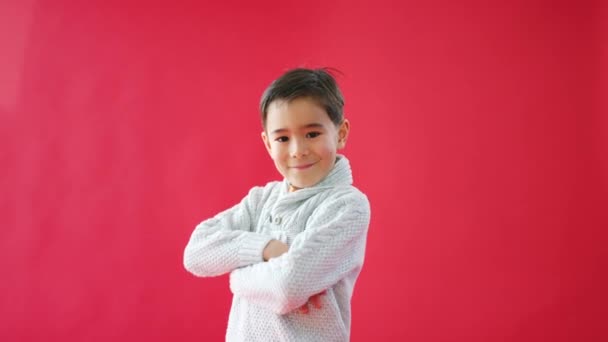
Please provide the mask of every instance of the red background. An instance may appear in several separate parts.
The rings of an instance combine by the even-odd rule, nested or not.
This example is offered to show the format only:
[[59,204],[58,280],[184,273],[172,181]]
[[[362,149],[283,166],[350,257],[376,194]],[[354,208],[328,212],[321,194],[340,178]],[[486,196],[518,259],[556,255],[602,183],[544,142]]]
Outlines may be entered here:
[[608,12],[602,1],[429,1],[273,1],[165,2],[109,1],[26,1],[0,1],[0,280],[0,340],[5,341],[222,341],[231,300],[226,277],[199,280],[182,269],[182,251],[196,223],[239,201],[249,188],[279,178],[261,143],[257,104],[264,87],[286,69],[298,66],[334,66],[345,74],[339,77],[347,102],[345,111],[353,126],[346,153],[352,161],[356,185],[368,194],[373,208],[366,262],[353,298],[352,341],[607,341],[606,289],[608,206]]

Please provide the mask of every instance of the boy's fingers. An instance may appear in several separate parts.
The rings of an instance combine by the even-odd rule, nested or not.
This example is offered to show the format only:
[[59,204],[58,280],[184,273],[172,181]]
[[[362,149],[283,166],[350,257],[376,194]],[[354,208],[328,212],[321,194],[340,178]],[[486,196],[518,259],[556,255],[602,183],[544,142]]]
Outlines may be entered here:
[[315,308],[320,309],[322,305],[321,304],[321,294],[317,294],[310,298],[310,302],[312,303]]
[[308,304],[312,304],[314,308],[318,309],[322,308],[321,300],[321,296],[325,295],[327,291],[323,291],[310,297],[308,301],[305,304],[298,308],[298,311],[303,314],[308,314],[310,310]]

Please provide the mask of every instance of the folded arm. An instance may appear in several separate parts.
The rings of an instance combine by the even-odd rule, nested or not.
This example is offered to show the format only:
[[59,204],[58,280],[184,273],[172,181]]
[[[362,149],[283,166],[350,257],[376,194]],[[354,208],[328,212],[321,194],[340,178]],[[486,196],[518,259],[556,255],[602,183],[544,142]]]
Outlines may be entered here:
[[193,232],[184,252],[184,266],[190,272],[200,277],[215,276],[230,272],[234,269],[263,261],[262,254],[264,248],[272,238],[252,231],[252,227],[258,216],[257,212],[263,195],[261,188],[254,188],[239,204],[211,218],[200,223]]
[[234,270],[230,277],[230,285],[232,292],[253,304],[259,305],[279,314],[286,314],[300,307],[307,302],[310,297],[329,288],[352,272],[358,272],[363,262],[366,238],[370,215],[369,204],[365,196],[357,192],[331,201],[319,209],[310,219],[305,231],[298,235],[287,252],[280,256],[265,262]]

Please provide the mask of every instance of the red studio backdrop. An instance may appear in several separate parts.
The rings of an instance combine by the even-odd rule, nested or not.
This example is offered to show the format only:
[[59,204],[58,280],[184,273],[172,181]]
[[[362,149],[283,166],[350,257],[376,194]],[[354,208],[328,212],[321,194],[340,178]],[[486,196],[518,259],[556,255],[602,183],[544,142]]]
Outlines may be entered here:
[[369,196],[372,207],[366,262],[353,296],[352,341],[607,341],[608,115],[608,12],[603,1],[263,1],[183,2],[2,0],[0,8],[0,341],[222,341],[231,300],[227,277],[199,279],[182,269],[182,251],[196,223],[238,202],[252,186],[280,178],[261,143],[257,105],[262,92],[272,79],[291,67],[335,66],[346,98],[345,112],[353,127],[345,153],[353,165],[355,184]]

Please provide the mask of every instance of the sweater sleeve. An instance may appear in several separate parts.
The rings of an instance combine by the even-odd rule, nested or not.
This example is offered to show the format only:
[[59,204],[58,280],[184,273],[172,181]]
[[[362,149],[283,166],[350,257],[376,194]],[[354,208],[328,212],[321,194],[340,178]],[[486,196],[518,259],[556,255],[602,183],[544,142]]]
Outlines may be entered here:
[[318,209],[318,213],[313,213],[305,230],[295,238],[288,252],[267,262],[259,263],[232,271],[230,278],[230,287],[232,292],[253,304],[261,306],[279,314],[286,314],[305,304],[310,297],[331,287],[352,272],[358,272],[362,266],[364,257],[366,237],[370,218],[369,202],[363,194],[359,192],[331,201]]
[[216,276],[224,274],[238,268],[263,261],[262,253],[264,248],[272,238],[253,231],[256,219],[259,215],[263,193],[263,188],[255,187],[249,193],[240,203],[229,209],[218,214],[214,217],[202,222],[195,228],[185,249],[183,260],[185,268],[193,274],[201,277]]

